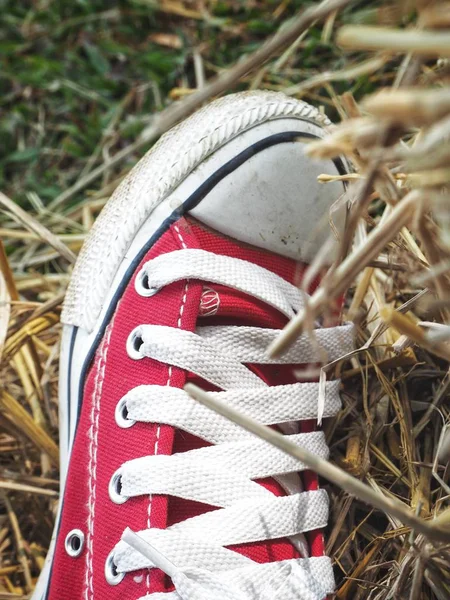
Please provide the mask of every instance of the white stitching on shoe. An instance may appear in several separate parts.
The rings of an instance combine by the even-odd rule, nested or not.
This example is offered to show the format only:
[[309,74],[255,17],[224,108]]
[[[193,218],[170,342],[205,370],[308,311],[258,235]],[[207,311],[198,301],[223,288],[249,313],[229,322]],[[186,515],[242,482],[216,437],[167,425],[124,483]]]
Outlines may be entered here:
[[[189,286],[189,279],[185,285],[177,323],[177,327],[181,328],[183,314],[187,298],[187,294]],[[152,500],[152,496],[150,494],[147,515],[147,528],[151,529],[151,524]],[[156,435],[156,439],[153,454],[157,456],[161,430],[161,425],[158,424]],[[174,228],[182,245],[183,249],[187,249],[187,246],[177,225],[175,225]],[[168,378],[165,386],[170,386],[173,370],[173,366],[170,364],[168,372]],[[150,592],[150,568],[146,577],[146,591],[148,595]]]
[[220,297],[217,291],[207,287],[203,289],[201,298],[199,311],[201,317],[205,317],[212,316],[216,315],[219,310],[220,306]]
[[187,245],[185,243],[184,238],[183,238],[179,229],[178,225],[175,225],[174,228],[177,233],[179,239],[182,245],[183,249],[187,249]]
[[106,362],[111,336],[113,325],[113,320],[107,330],[107,332],[101,347],[99,360],[97,366],[90,419],[90,423],[89,436],[90,440],[89,451],[89,477],[88,481],[89,493],[88,506],[89,510],[86,560],[86,573],[84,593],[86,600],[93,600],[94,596],[93,581],[93,539],[95,512],[96,492],[96,478],[97,456],[100,403],[105,372]]

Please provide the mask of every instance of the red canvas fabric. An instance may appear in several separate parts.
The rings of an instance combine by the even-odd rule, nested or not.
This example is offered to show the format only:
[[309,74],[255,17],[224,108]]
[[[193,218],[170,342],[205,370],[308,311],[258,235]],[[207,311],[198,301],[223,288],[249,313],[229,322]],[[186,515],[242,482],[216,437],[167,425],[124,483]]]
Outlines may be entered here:
[[[119,585],[111,586],[105,581],[104,570],[105,560],[127,526],[135,530],[151,527],[163,528],[186,518],[214,508],[193,502],[160,496],[132,498],[119,506],[110,501],[108,487],[111,476],[125,461],[146,455],[179,452],[204,445],[203,441],[186,434],[181,435],[168,426],[137,423],[131,428],[122,429],[117,426],[114,415],[117,402],[129,389],[144,384],[169,385],[182,388],[188,377],[203,385],[192,375],[150,359],[132,360],[126,353],[126,341],[132,329],[141,324],[158,324],[194,331],[198,322],[238,324],[280,328],[285,324],[285,318],[273,309],[244,295],[220,286],[206,285],[198,281],[178,282],[166,287],[150,298],[143,298],[134,290],[134,276],[126,289],[98,348],[84,387],[83,403],[69,469],[51,579],[50,600],[136,599],[150,592],[171,590],[171,583],[165,575],[157,570],[137,572],[127,575]],[[161,254],[183,248],[198,248],[254,262],[292,282],[301,277],[303,267],[288,259],[241,244],[204,228],[197,223],[180,218],[150,250],[136,269],[136,274],[145,262]],[[261,563],[299,556],[288,540],[274,540],[270,542],[247,544],[233,549]],[[252,367],[266,382],[272,385],[296,381],[291,367]],[[76,527],[86,532],[87,545],[79,558],[69,558],[64,549],[64,541],[68,532]],[[308,536],[313,556],[323,555],[323,537],[321,532],[311,532]],[[284,492],[276,482],[271,479],[259,482],[278,496]],[[317,477],[308,471],[304,476],[305,489],[316,489]],[[302,425],[304,431],[313,429],[314,423],[309,422]]]

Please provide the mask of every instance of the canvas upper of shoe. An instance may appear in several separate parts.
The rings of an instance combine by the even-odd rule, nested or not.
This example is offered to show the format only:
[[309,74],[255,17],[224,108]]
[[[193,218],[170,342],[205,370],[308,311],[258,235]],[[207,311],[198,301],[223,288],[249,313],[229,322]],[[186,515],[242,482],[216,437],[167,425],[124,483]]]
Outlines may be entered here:
[[[326,451],[322,434],[315,431],[318,383],[299,384],[293,373],[300,363],[313,361],[315,349],[305,340],[296,346],[289,358],[272,363],[261,358],[266,338],[282,327],[302,296],[291,284],[301,277],[303,267],[288,259],[228,238],[182,217],[163,235],[142,260],[119,303],[97,351],[84,386],[83,403],[69,469],[51,582],[50,599],[136,599],[144,597],[193,600],[209,597],[252,600],[270,598],[322,600],[334,587],[330,560],[324,554],[322,528],[327,520],[326,494],[318,489],[316,475],[306,470],[297,476],[298,464],[192,402],[182,391],[186,382],[192,381],[211,391],[227,390],[221,397],[321,453]],[[150,568],[148,559],[119,540],[126,526],[140,533],[170,565],[170,569]],[[316,331],[332,358],[346,353],[352,346],[352,329],[345,326]],[[64,541],[73,529],[86,529],[86,545],[76,559],[64,552]],[[325,415],[333,415],[339,408],[338,382],[328,381]],[[135,283],[148,270],[148,286],[159,276],[158,291],[146,297]],[[130,349],[131,331],[136,330],[144,342]],[[120,426],[120,415],[131,422],[131,426]]]

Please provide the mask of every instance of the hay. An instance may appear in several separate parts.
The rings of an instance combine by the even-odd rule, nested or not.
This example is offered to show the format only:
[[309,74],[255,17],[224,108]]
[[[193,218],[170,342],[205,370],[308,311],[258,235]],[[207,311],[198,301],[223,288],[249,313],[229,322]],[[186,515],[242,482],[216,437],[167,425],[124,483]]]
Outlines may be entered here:
[[[450,355],[450,102],[449,79],[450,2],[406,1],[379,7],[377,26],[341,25],[341,9],[350,2],[335,0],[310,9],[242,63],[203,86],[203,68],[199,56],[194,60],[200,90],[181,94],[185,98],[155,121],[137,142],[85,174],[48,208],[36,204],[36,215],[29,215],[1,193],[0,202],[4,210],[0,230],[7,252],[0,248],[0,351],[2,374],[0,397],[0,492],[5,509],[0,516],[0,598],[27,598],[42,567],[51,533],[57,500],[57,369],[60,306],[74,257],[99,211],[126,171],[118,172],[98,191],[68,207],[68,202],[107,172],[132,157],[170,125],[212,96],[228,91],[239,80],[251,88],[264,83],[269,67],[261,64],[277,52],[277,69],[286,69],[317,18],[323,20],[323,39],[333,39],[359,58],[339,71],[320,73],[292,86],[287,75],[281,84],[267,85],[308,100],[317,99],[343,117],[326,140],[310,144],[310,154],[319,157],[346,156],[355,167],[355,173],[347,177],[351,210],[337,262],[329,269],[305,310],[284,329],[271,352],[280,352],[316,318],[331,312],[333,299],[349,288],[343,316],[357,323],[357,351],[332,368],[342,377],[344,407],[336,420],[325,424],[334,466],[344,470],[327,485],[332,501],[327,550],[336,562],[339,600],[446,599],[450,597],[450,527],[448,465],[450,456],[449,361]],[[333,87],[337,82],[362,75],[393,84],[357,103],[350,92],[339,96]],[[202,19],[202,14],[176,3],[165,3],[166,9],[191,19]],[[337,178],[325,173],[319,179],[325,185]],[[347,474],[358,480],[352,488],[345,484]],[[323,269],[319,256],[313,269]]]

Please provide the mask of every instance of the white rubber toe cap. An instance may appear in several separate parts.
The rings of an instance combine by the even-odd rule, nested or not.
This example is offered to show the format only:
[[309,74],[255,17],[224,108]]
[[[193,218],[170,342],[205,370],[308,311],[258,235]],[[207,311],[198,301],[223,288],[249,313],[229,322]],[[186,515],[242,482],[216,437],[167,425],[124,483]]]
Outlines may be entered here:
[[78,258],[63,308],[62,323],[83,328],[87,332],[93,331],[119,272],[127,259],[131,261],[143,245],[174,212],[190,210],[195,217],[224,233],[243,241],[301,260],[310,260],[329,233],[329,229],[319,236],[317,226],[344,189],[340,183],[321,186],[316,179],[321,172],[338,172],[334,163],[313,163],[304,156],[304,144],[300,142],[280,143],[259,152],[218,184],[195,208],[187,205],[186,199],[192,191],[221,166],[234,159],[244,147],[248,148],[262,139],[288,132],[322,137],[329,121],[318,110],[303,102],[275,92],[258,91],[231,95],[213,102],[164,135],[136,166],[115,192],[97,220]]

